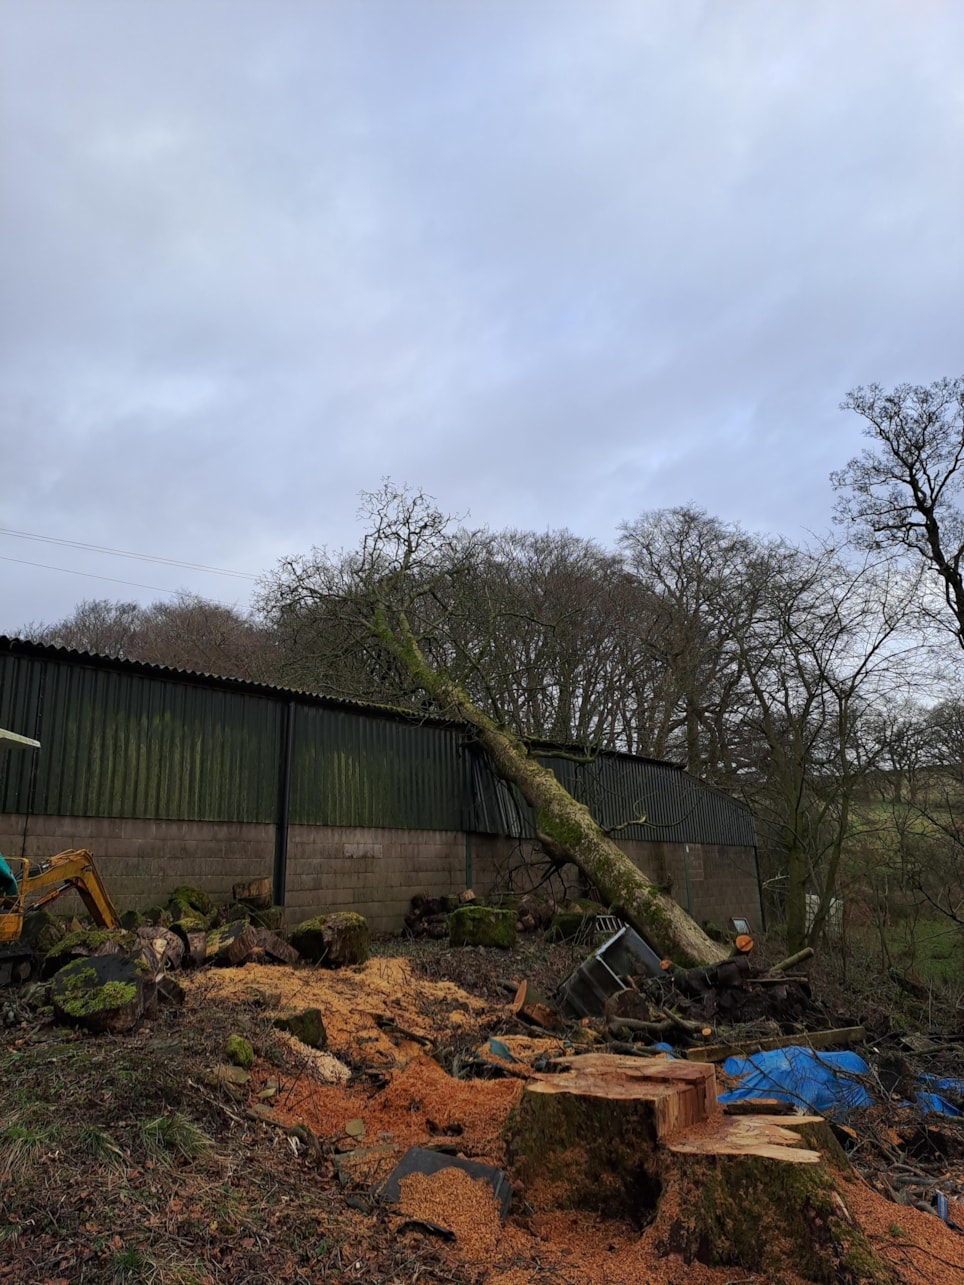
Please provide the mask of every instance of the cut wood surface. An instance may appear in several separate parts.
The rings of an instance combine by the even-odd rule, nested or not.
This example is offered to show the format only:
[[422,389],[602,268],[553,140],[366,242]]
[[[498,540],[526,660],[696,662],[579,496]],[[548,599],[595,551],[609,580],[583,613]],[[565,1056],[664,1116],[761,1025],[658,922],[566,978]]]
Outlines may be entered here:
[[[688,1129],[682,1129],[666,1141],[669,1151],[680,1154],[750,1156],[780,1160],[788,1163],[817,1164],[822,1161],[819,1152],[804,1147],[802,1137],[787,1125],[786,1118],[774,1119],[761,1115],[720,1115],[707,1124]],[[795,1122],[802,1124],[820,1124],[824,1121],[818,1116],[795,1117]]]
[[668,1058],[644,1059],[601,1053],[591,1053],[553,1061],[553,1066],[561,1069],[559,1073],[534,1075],[527,1081],[525,1092],[538,1095],[564,1095],[577,1098],[644,1103],[657,1138],[664,1137],[677,1129],[706,1120],[717,1107],[715,1073],[711,1066],[690,1063]]
[[863,1041],[865,1037],[865,1027],[859,1026],[847,1028],[836,1028],[790,1035],[783,1035],[739,1043],[691,1048],[685,1051],[686,1058],[693,1061],[716,1063],[721,1062],[732,1056],[747,1056],[758,1052],[793,1046],[806,1047],[819,1050],[832,1048],[837,1045],[848,1047]]
[[256,908],[269,908],[272,903],[272,884],[270,878],[262,878],[236,883],[232,886],[232,896],[234,901],[243,903]]

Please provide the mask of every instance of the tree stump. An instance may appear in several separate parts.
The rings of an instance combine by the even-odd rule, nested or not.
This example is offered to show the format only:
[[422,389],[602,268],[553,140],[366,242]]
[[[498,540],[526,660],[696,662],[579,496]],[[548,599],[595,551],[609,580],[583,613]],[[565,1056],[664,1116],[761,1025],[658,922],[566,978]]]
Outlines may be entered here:
[[60,1020],[81,1025],[94,1032],[125,1032],[133,1029],[154,999],[154,985],[133,960],[117,954],[75,959],[56,974],[51,984],[51,1001],[56,1015]]
[[507,1127],[509,1157],[529,1203],[538,1210],[582,1208],[646,1228],[660,1251],[709,1265],[772,1273],[782,1265],[808,1281],[876,1285],[894,1280],[889,1268],[879,1260],[846,1205],[846,1187],[852,1171],[821,1117],[723,1116],[716,1102],[715,1071],[710,1064],[589,1054],[557,1061],[561,1073],[535,1075],[524,1084],[521,1100]]

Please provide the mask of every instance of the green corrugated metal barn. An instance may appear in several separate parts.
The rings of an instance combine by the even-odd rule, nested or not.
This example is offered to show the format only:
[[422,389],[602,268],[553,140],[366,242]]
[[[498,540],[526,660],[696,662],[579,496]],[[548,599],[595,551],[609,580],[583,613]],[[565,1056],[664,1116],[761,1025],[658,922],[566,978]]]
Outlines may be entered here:
[[[101,657],[0,637],[0,726],[40,740],[41,751],[0,751],[0,848],[11,855],[43,855],[43,844],[93,847],[114,884],[140,892],[170,876],[221,887],[227,877],[272,873],[277,897],[308,911],[312,892],[335,905],[341,884],[359,884],[350,904],[381,906],[374,919],[398,920],[399,897],[380,897],[386,883],[401,894],[449,881],[493,882],[479,863],[496,861],[496,844],[518,846],[531,838],[531,816],[512,790],[496,779],[466,729],[389,710],[236,680],[170,670],[139,662]],[[623,826],[619,837],[643,867],[637,851],[701,851],[704,879],[710,849],[738,861],[744,886],[750,862],[756,887],[753,818],[743,804],[702,784],[673,765],[626,755],[602,754],[584,763],[549,756],[544,760],[605,827]],[[399,871],[412,877],[399,885]]]

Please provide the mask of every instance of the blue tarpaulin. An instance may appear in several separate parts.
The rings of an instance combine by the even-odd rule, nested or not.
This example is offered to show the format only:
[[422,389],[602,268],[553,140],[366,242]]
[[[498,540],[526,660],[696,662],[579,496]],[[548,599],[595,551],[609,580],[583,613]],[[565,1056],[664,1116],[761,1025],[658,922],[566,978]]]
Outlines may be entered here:
[[719,1102],[724,1103],[754,1098],[769,1098],[793,1103],[803,1108],[825,1115],[839,1114],[855,1108],[870,1105],[873,1099],[859,1077],[868,1074],[868,1064],[854,1052],[817,1053],[805,1047],[790,1046],[781,1049],[757,1053],[747,1057],[732,1057],[723,1062],[723,1072],[741,1081],[738,1087],[719,1096]]

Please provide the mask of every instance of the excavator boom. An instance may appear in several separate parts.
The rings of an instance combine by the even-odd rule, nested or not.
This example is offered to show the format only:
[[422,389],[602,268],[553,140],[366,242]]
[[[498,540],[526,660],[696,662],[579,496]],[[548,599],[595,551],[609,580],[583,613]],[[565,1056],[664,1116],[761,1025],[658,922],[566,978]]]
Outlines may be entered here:
[[15,897],[0,899],[0,944],[19,941],[25,916],[41,908],[71,889],[76,890],[97,926],[112,929],[119,927],[119,917],[98,871],[92,855],[89,850],[66,850],[34,866],[25,858],[11,859],[18,890]]

